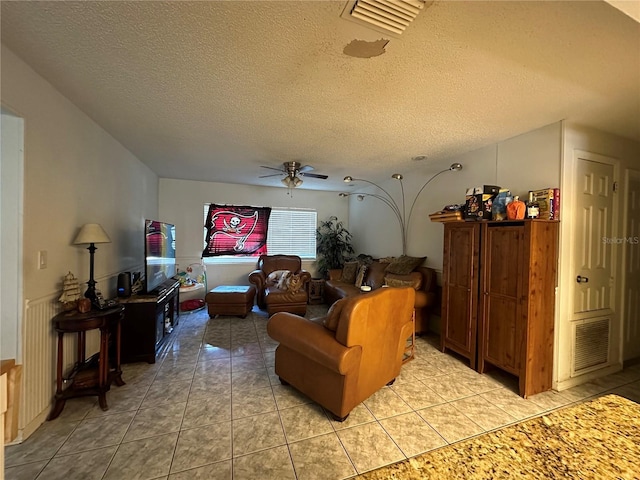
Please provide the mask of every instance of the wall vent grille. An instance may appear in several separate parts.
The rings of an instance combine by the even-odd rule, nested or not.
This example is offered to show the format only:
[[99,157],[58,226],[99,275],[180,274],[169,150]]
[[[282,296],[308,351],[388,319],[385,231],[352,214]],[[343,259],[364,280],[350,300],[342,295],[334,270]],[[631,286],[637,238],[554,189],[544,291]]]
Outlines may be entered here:
[[352,0],[347,3],[341,17],[370,27],[374,29],[394,36],[398,36],[403,33],[406,28],[425,7],[425,0]]
[[605,318],[576,325],[575,329],[574,368],[575,373],[598,366],[607,364],[609,359],[610,327],[610,319]]

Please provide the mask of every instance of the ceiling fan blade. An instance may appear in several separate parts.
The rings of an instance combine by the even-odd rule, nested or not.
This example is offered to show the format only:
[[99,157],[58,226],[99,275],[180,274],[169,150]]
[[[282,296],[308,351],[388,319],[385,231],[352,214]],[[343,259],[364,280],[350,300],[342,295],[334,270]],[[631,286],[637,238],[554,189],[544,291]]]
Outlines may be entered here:
[[272,174],[260,176],[257,178],[264,178],[276,176],[280,176],[284,173],[283,172]]
[[276,168],[268,166],[261,165],[263,166],[260,167],[269,169],[274,170],[275,170],[282,173],[287,173],[281,168]]
[[313,167],[309,165],[306,165],[299,168],[298,171],[302,173],[308,172],[314,170],[314,167]]
[[329,178],[327,177],[329,176],[320,174],[308,173],[300,172],[300,175],[313,178],[325,179]]

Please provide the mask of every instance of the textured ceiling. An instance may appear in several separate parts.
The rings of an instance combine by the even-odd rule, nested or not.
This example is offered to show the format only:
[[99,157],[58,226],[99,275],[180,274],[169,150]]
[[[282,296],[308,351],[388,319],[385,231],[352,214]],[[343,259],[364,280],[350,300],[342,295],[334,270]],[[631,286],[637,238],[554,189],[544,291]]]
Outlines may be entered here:
[[[295,160],[315,166],[315,172],[329,175],[329,180],[306,178],[303,188],[340,190],[345,174],[379,180],[395,171],[430,170],[429,163],[466,152],[566,118],[640,142],[640,24],[607,3],[599,1],[470,2],[437,0],[417,17],[400,38],[390,38],[384,54],[371,58],[355,58],[342,52],[352,40],[375,41],[385,36],[340,18],[345,1],[121,2],[1,2],[2,42],[162,177],[279,186],[279,177],[257,178],[269,172],[259,165],[279,166],[283,161]],[[415,155],[428,155],[427,162],[410,162]]]

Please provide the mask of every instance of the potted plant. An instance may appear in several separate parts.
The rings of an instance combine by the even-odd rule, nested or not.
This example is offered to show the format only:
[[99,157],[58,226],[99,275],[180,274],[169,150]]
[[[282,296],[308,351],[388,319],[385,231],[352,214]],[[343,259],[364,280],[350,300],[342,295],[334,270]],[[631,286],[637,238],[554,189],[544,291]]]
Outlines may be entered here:
[[317,256],[316,265],[318,273],[325,279],[328,275],[328,270],[333,269],[342,268],[343,264],[347,260],[353,255],[354,251],[352,244],[352,235],[335,216],[331,216],[328,220],[322,221],[320,225],[316,230],[316,248]]

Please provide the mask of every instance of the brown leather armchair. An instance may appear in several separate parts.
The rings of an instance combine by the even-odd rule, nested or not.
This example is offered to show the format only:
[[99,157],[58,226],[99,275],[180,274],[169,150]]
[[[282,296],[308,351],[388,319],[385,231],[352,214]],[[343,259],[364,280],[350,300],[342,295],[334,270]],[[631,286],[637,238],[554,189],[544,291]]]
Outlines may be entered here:
[[[257,269],[249,274],[249,280],[256,288],[257,298],[256,302],[259,308],[266,311],[271,315],[277,312],[287,312],[305,315],[308,299],[307,285],[311,278],[311,274],[303,269],[300,257],[291,255],[260,255],[257,265]],[[299,289],[289,289],[285,286],[279,285],[278,278],[271,278],[270,274],[280,271],[288,271],[298,276],[301,284]]]
[[277,313],[270,318],[267,325],[268,334],[279,343],[275,356],[275,371],[284,385],[289,384],[331,412],[336,420],[343,421],[356,406],[384,386],[393,382],[401,368],[406,339],[412,335],[415,290],[411,288],[382,288],[372,292],[342,299],[332,305],[327,316],[321,319],[310,320],[286,313]]

